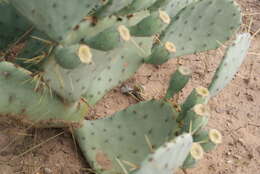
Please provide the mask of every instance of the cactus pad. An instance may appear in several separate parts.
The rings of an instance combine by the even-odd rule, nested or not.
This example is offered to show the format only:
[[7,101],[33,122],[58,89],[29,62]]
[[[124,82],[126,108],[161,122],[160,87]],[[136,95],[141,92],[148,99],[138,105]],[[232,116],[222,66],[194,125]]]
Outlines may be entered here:
[[57,41],[63,40],[67,32],[71,30],[76,29],[79,22],[96,6],[100,6],[103,4],[101,1],[77,0],[72,1],[70,0],[43,0],[45,1],[39,0],[10,0],[10,2],[17,10],[34,24],[39,30],[43,31],[51,38]]
[[[97,171],[103,169],[103,174],[115,174],[113,173],[123,174],[123,171],[118,162],[118,160],[134,164],[139,166],[153,150],[157,149],[167,141],[172,139],[178,129],[177,124],[175,120],[177,116],[173,109],[169,104],[159,101],[151,100],[153,101],[142,102],[135,105],[131,106],[126,109],[115,114],[113,116],[98,120],[88,121],[85,122],[83,127],[76,131],[77,138],[84,155],[92,167]],[[125,169],[129,169],[128,165]]]
[[[109,63],[105,69],[103,69],[101,73],[91,82],[90,86],[84,95],[88,102],[93,105],[105,95],[109,90],[131,77],[137,70],[141,65],[143,62],[143,58],[150,54],[150,49],[152,45],[152,38],[144,38],[142,37],[138,38],[133,38],[133,41],[138,44],[133,43],[124,45],[127,47],[120,48],[123,50],[116,52],[114,58],[117,58]],[[129,45],[129,47],[126,46]],[[133,51],[130,50],[135,50]]]
[[116,13],[123,9],[124,8],[128,6],[134,1],[137,1],[135,0],[119,0],[121,1],[117,0],[105,0],[106,2],[106,4],[95,13],[95,16],[99,17],[100,19],[100,17],[111,16],[111,15]]
[[124,42],[117,48],[113,50],[107,52],[91,49],[92,55],[92,63],[88,64],[81,65],[77,68],[71,70],[65,69],[60,66],[51,57],[46,63],[44,69],[45,71],[44,78],[47,84],[58,94],[69,101],[77,101],[84,93],[84,98],[85,96],[90,104],[94,103],[103,97],[106,92],[119,83],[127,79],[135,73],[135,72],[142,63],[143,58],[148,55],[151,47],[152,42],[152,38],[132,38],[130,41]]
[[184,135],[179,136],[172,141],[162,146],[152,154],[143,162],[141,167],[136,174],[173,174],[174,171],[180,167],[181,167],[186,157],[187,157],[192,145],[192,136],[188,134],[184,134]]
[[171,20],[171,19],[166,12],[160,10],[158,11],[153,13],[149,16],[145,18],[136,25],[131,27],[130,29],[131,35],[138,36],[149,36],[157,34],[159,34],[170,24]]
[[82,64],[90,64],[92,61],[92,54],[90,48],[86,45],[80,44],[76,44],[71,46],[65,47],[61,46],[61,45],[55,48],[55,58],[58,64],[62,66],[63,68],[68,69],[73,69],[77,67]]
[[208,89],[203,87],[198,87],[194,89],[193,90],[181,106],[181,112],[179,116],[178,121],[182,120],[186,115],[187,112],[191,109],[197,104],[205,104],[210,96]]
[[133,2],[128,6],[119,12],[121,14],[130,14],[135,12],[138,11],[146,9],[152,5],[156,0],[133,0]]
[[161,7],[161,11],[162,10],[166,11],[169,15],[170,16],[173,18],[174,17],[184,8],[190,4],[197,1],[198,0],[170,0],[170,2],[169,2],[163,6]]
[[210,116],[210,110],[208,106],[204,104],[197,104],[189,111],[187,113],[184,118],[183,123],[184,121],[183,130],[185,132],[191,133],[193,134],[196,132],[200,131],[208,122],[208,120]]
[[173,73],[170,80],[169,85],[167,92],[165,96],[166,99],[170,99],[171,98],[177,93],[181,91],[188,82],[191,76],[191,70],[189,68],[182,66],[180,66],[175,73]]
[[124,42],[125,41],[129,41],[131,38],[129,30],[124,25],[120,25],[118,26],[109,28],[103,31],[96,36],[92,38],[84,40],[82,41],[87,44],[92,48],[100,50],[107,51],[114,49]]
[[204,155],[204,153],[203,149],[199,143],[193,143],[192,147],[191,148],[190,153],[184,162],[184,163],[182,167],[183,168],[192,168],[196,165],[198,161],[202,159]]
[[211,96],[214,96],[220,92],[232,79],[238,70],[246,56],[248,50],[250,45],[251,40],[251,36],[249,33],[245,33],[237,36],[237,38],[233,44],[229,47],[226,53],[226,54],[217,70],[213,79],[210,85],[209,90],[211,94]]
[[66,105],[60,101],[56,96],[51,95],[50,91],[45,85],[38,81],[32,78],[29,72],[10,63],[6,62],[0,62],[0,93],[1,97],[0,104],[0,115],[8,115],[15,118],[20,118],[22,122],[28,123],[35,124],[39,121],[39,126],[57,126],[64,126],[64,123],[78,122],[82,120],[84,116],[84,106],[80,103],[75,103],[70,105]]
[[196,142],[200,143],[201,146],[205,152],[208,152],[214,149],[218,144],[222,143],[222,136],[220,132],[218,130],[214,129],[210,129],[209,131],[203,130],[200,131],[194,135],[194,142]]
[[[171,58],[199,52],[218,48],[220,44],[228,40],[237,29],[240,26],[241,20],[240,10],[237,5],[233,1],[227,0],[219,0],[215,1],[211,0],[201,0],[193,3],[189,5],[184,9],[176,16],[172,20],[172,22],[169,26],[160,37],[161,43],[155,44],[152,55],[148,58],[148,63],[161,64]],[[165,46],[165,42],[172,42],[176,47],[176,52],[169,52]],[[163,52],[165,54],[160,54]]]
[[73,30],[68,33],[67,36],[62,43],[67,44],[75,44],[81,41],[82,40],[87,40],[92,38],[96,36],[100,33],[109,28],[113,27],[115,28],[120,25],[124,25],[128,27],[131,26],[135,25],[139,22],[144,18],[150,15],[151,14],[147,11],[140,11],[142,12],[135,13],[130,16],[132,17],[121,17],[120,16],[120,21],[118,21],[119,18],[116,16],[111,16],[100,19],[94,26],[93,23],[93,18],[90,17],[78,24],[78,26],[77,30]]

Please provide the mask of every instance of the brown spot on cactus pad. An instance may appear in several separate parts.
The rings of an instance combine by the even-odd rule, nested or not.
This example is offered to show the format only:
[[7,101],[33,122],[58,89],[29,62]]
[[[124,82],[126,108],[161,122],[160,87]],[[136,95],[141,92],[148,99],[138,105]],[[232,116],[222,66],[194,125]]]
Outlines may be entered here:
[[99,151],[98,153],[97,151],[96,158],[96,162],[100,165],[103,170],[109,170],[113,168],[112,162],[111,161],[108,157],[107,154],[101,151]]

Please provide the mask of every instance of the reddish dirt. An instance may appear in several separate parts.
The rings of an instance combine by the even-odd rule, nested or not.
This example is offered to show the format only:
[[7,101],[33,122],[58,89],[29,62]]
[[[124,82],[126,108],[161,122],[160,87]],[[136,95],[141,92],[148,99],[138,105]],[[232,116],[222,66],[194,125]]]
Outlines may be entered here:
[[[187,170],[186,173],[191,174],[257,174],[260,170],[260,64],[260,34],[254,38],[247,58],[234,79],[218,96],[213,98],[210,102],[212,113],[208,127],[211,128],[216,128],[221,131],[224,137],[224,142],[215,150],[205,155],[205,158],[199,162],[196,168]],[[58,129],[29,129],[25,130],[13,125],[7,120],[0,120],[0,174],[87,174],[90,170],[69,132]],[[145,99],[156,98],[160,98],[164,95],[170,75],[174,71],[179,63],[190,67],[193,71],[193,76],[187,87],[181,92],[179,103],[189,94],[193,87],[200,86],[208,86],[216,68],[220,61],[223,53],[224,47],[215,51],[211,51],[195,55],[186,56],[179,60],[172,60],[158,67],[147,65],[143,65],[132,79],[127,82],[128,85],[140,84],[144,86],[144,93]],[[128,106],[137,102],[132,98],[121,94],[119,88],[116,88],[104,97],[104,98],[97,106],[93,115],[98,117],[111,114]],[[252,20],[252,26],[249,28],[252,34],[258,31],[260,27],[260,0],[237,0],[242,7],[244,16],[244,25],[241,30],[245,31]],[[183,171],[178,171],[177,174],[183,174]]]

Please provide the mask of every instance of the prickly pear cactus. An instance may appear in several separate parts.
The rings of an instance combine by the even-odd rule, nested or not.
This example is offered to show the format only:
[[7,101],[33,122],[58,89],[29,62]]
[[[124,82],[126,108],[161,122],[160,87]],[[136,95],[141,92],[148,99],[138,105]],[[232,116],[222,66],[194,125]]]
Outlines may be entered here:
[[[138,103],[108,117],[97,120],[87,120],[83,118],[89,114],[89,105],[95,105],[109,90],[131,77],[144,62],[155,64],[161,64],[171,58],[218,48],[220,44],[228,40],[240,25],[241,19],[240,10],[232,0],[143,0],[139,1],[131,0],[95,0],[11,0],[7,2],[0,1],[0,91],[1,98],[0,105],[0,116],[8,117],[12,120],[18,120],[23,124],[28,124],[40,127],[67,127],[72,125],[81,149],[84,155],[92,167],[100,174],[121,174],[134,173],[139,174],[154,173],[171,174],[177,167],[189,168],[194,166],[203,156],[204,151],[208,152],[216,147],[221,141],[221,134],[212,128],[209,132],[204,130],[210,116],[207,104],[210,94],[214,95],[228,83],[242,62],[250,43],[249,34],[239,35],[237,41],[228,51],[209,89],[210,93],[206,88],[200,87],[195,88],[183,103],[174,102],[174,97],[188,82],[192,73],[187,67],[181,67],[172,75],[167,92],[163,100],[154,100]],[[8,51],[18,44],[25,44],[18,55],[9,59]],[[233,61],[235,55],[237,60]]]
[[148,174],[146,173],[152,174],[156,174],[160,173],[167,174],[174,174],[172,173],[178,169],[178,168],[182,166],[185,159],[187,157],[190,150],[192,146],[192,138],[190,134],[183,134],[185,135],[178,136],[178,137],[162,146],[152,154],[147,157],[145,161],[142,163],[141,167],[136,174]]
[[[160,1],[161,0],[157,1],[159,3],[163,1],[167,2],[168,1],[168,3],[165,3],[165,4],[161,6],[161,10],[163,10],[167,12],[172,18],[176,16],[181,10],[190,4],[197,1],[198,0],[172,0],[174,1],[170,0],[170,1],[168,0],[162,0]],[[157,5],[159,4],[155,4],[153,5]],[[157,7],[158,9],[158,6]]]
[[199,143],[205,152],[208,152],[214,149],[218,144],[222,143],[222,136],[220,132],[218,130],[214,129],[209,129],[211,130],[202,130],[196,133],[193,137],[195,142]]
[[115,0],[105,0],[104,3],[104,5],[98,10],[97,11],[95,14],[95,16],[97,16],[99,18],[106,16],[111,16],[113,14],[117,13],[125,7],[130,6],[133,2],[135,0],[123,0],[119,1]]
[[251,36],[249,33],[245,33],[237,36],[236,40],[234,42],[228,49],[220,65],[217,70],[213,79],[209,87],[209,89],[211,96],[215,96],[217,94],[231,81],[238,70],[242,63],[245,58],[249,48],[251,40]]
[[184,124],[183,127],[183,131],[185,132],[189,132],[193,134],[199,131],[199,130],[207,125],[209,117],[210,117],[210,110],[207,105],[200,104],[196,104],[192,109],[187,112],[183,120]]
[[69,69],[65,69],[60,66],[52,59],[45,64],[44,68],[45,72],[44,77],[45,81],[52,87],[52,89],[69,101],[78,101],[83,94],[91,104],[95,104],[98,100],[102,98],[105,93],[113,87],[132,76],[142,63],[143,58],[150,53],[150,49],[152,42],[152,38],[131,38],[134,39],[123,43],[117,48],[108,52],[91,49],[90,50],[91,57],[92,61],[86,64],[82,64],[77,68],[71,70]]
[[[175,134],[179,129],[176,121],[177,113],[169,104],[161,101],[156,101],[151,101],[143,102],[132,106],[109,117],[99,120],[87,121],[84,123],[84,127],[76,131],[77,138],[80,146],[83,151],[83,153],[95,170],[104,170],[103,174],[124,173],[123,169],[118,162],[118,160],[126,162],[126,169],[127,171],[131,169],[131,165],[127,165],[127,162],[136,166],[139,166],[143,160],[147,157],[147,155],[162,145],[167,141],[175,137]],[[107,161],[105,164],[103,160]]]
[[131,27],[130,29],[131,35],[138,36],[150,36],[155,34],[159,34],[170,24],[171,20],[171,19],[167,13],[163,11],[160,10],[153,13],[149,16],[145,18],[136,25]]
[[43,31],[51,38],[57,41],[63,40],[66,33],[74,29],[83,18],[90,12],[95,8],[102,5],[102,1],[95,1],[77,0],[73,1],[67,0],[48,0],[44,1],[38,0],[10,0],[13,6],[35,25],[39,30]]
[[156,0],[143,0],[141,1],[133,0],[131,4],[130,5],[125,7],[120,13],[123,14],[128,14],[138,11],[143,10],[148,8],[156,2]]
[[184,87],[188,82],[191,76],[191,70],[188,68],[183,66],[179,66],[177,70],[171,77],[169,85],[165,98],[168,99],[172,98],[176,93],[180,92],[180,90],[184,88]]
[[58,97],[51,95],[51,91],[45,84],[41,82],[36,78],[32,78],[30,72],[22,68],[18,68],[14,65],[8,62],[0,62],[0,93],[1,97],[0,104],[0,115],[9,115],[10,118],[19,119],[25,124],[29,124],[41,127],[60,127],[74,123],[79,124],[80,121],[83,120],[83,114],[87,112],[87,106],[81,103],[76,103],[66,106],[60,101]]
[[[160,42],[154,45],[153,51],[151,56],[147,60],[147,62],[155,64],[159,64],[163,63],[172,57],[176,57],[208,50],[218,48],[220,45],[220,43],[226,42],[230,37],[237,29],[240,26],[241,22],[240,10],[238,9],[236,4],[232,1],[226,0],[203,0],[192,3],[189,5],[174,17],[173,16],[172,22],[168,28],[164,31],[160,37]],[[172,49],[172,45],[174,45],[175,49]],[[228,22],[222,22],[224,21],[230,21]]]
[[193,168],[198,162],[198,161],[202,159],[204,155],[204,153],[203,149],[199,143],[193,143],[188,156],[185,160],[182,166],[182,168],[186,169],[187,168]]
[[204,87],[201,86],[194,89],[193,90],[189,95],[185,101],[181,105],[181,111],[178,119],[179,121],[184,119],[186,115],[186,113],[196,105],[199,104],[203,104],[207,103],[208,98],[210,98],[210,95],[208,89]]

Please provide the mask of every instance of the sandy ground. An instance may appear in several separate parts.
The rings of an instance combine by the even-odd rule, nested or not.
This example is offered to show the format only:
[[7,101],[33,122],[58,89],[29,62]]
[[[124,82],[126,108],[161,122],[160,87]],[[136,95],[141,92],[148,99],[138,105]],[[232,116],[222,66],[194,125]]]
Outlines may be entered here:
[[[191,174],[255,174],[260,173],[260,67],[260,34],[253,41],[247,58],[234,79],[219,95],[210,101],[210,106],[212,110],[212,115],[208,127],[211,128],[216,128],[221,131],[224,137],[224,142],[214,151],[205,155],[205,158],[199,162],[196,168],[187,170],[186,173]],[[87,174],[89,169],[78,148],[70,134],[66,131],[59,129],[29,129],[25,130],[13,125],[7,120],[0,120],[0,174]],[[189,93],[193,87],[200,86],[207,86],[211,80],[215,70],[221,59],[224,47],[220,49],[203,53],[196,55],[186,56],[179,60],[171,60],[163,65],[156,67],[149,65],[143,65],[132,79],[126,82],[128,85],[141,84],[144,88],[145,99],[154,98],[161,98],[164,94],[166,89],[170,74],[175,71],[178,64],[186,65],[193,70],[193,74],[192,79],[182,92],[179,101],[180,103]],[[98,104],[93,115],[100,116],[111,114],[128,106],[137,102],[132,98],[121,94],[118,86],[113,90]],[[242,7],[244,15],[245,13],[243,31],[247,30],[248,24],[252,21],[252,26],[249,30],[254,34],[260,27],[260,14],[255,14],[260,12],[260,0],[239,0],[238,2]],[[178,171],[178,174],[182,174],[184,171]]]

